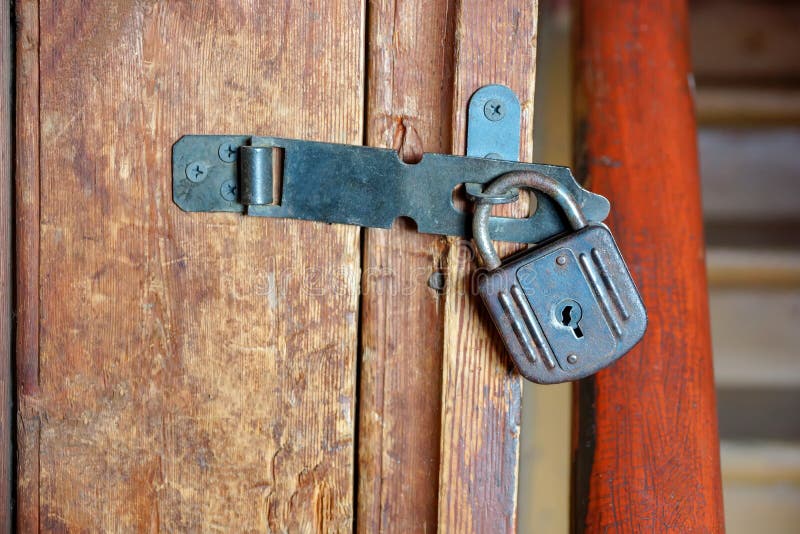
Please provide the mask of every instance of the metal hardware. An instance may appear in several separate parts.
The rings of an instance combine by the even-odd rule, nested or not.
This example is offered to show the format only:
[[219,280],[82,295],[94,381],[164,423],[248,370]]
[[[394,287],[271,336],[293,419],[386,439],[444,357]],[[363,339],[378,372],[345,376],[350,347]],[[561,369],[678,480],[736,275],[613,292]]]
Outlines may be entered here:
[[481,201],[488,204],[495,205],[510,203],[516,202],[519,198],[519,191],[515,189],[512,189],[505,193],[501,194],[490,194],[485,191],[482,184],[476,183],[465,183],[465,191],[468,198],[473,201]]
[[224,142],[219,146],[218,153],[219,157],[223,162],[230,163],[236,161],[238,152],[238,146],[231,142]]
[[609,365],[633,347],[643,337],[647,321],[646,312],[640,296],[608,228],[599,223],[590,221],[582,212],[578,201],[564,185],[548,176],[533,172],[512,172],[493,181],[486,189],[488,195],[501,195],[513,188],[531,188],[549,196],[561,207],[572,229],[569,233],[530,248],[500,262],[490,239],[488,224],[491,203],[478,200],[474,221],[474,236],[478,251],[490,271],[480,271],[477,288],[515,364],[522,375],[537,383],[555,383],[583,378]]
[[185,171],[186,176],[191,182],[198,183],[204,180],[207,175],[208,167],[206,163],[202,161],[193,161],[186,166]]
[[[527,187],[544,193],[557,202],[564,212],[573,230],[577,231],[587,225],[587,220],[576,200],[562,184],[552,178],[536,172],[513,172],[502,176],[490,183],[485,192],[489,198],[500,197],[510,191],[519,187]],[[501,262],[491,241],[488,222],[493,202],[483,199],[479,199],[473,216],[473,236],[478,250],[487,268],[493,270],[500,266]]]
[[486,102],[484,106],[484,114],[488,120],[493,121],[497,121],[502,120],[505,115],[505,106],[503,102],[499,100],[493,99]]
[[[454,189],[462,183],[486,183],[503,174],[514,171],[535,171],[551,177],[569,190],[590,221],[601,221],[608,215],[609,205],[607,200],[580,187],[566,167],[427,153],[417,165],[404,164],[393,150],[267,137],[227,136],[184,136],[173,146],[173,200],[185,211],[214,211],[246,213],[251,216],[282,217],[383,228],[389,228],[398,216],[414,219],[420,232],[436,234],[469,237],[471,214],[455,208],[452,198]],[[542,195],[531,217],[522,219],[491,217],[488,222],[489,230],[497,240],[533,243],[564,231],[566,227],[552,201]],[[188,179],[185,170],[188,164],[199,160],[209,162],[205,179],[198,183]],[[218,156],[219,145],[229,141],[239,146],[239,161],[223,163]],[[248,151],[258,147],[272,149],[270,156],[251,154],[258,170],[242,171],[240,161],[248,158]],[[231,179],[246,193],[239,195],[239,201],[220,195],[221,185]],[[277,179],[282,182],[280,194],[271,199],[271,204],[243,204],[241,200],[266,201]],[[274,165],[268,159],[275,160],[276,152],[282,153],[282,163]],[[243,178],[251,182],[242,187]]]
[[261,205],[268,205],[273,203],[273,162],[272,157],[273,149],[268,147],[241,146],[239,152],[240,184],[238,198],[239,202],[250,206]]
[[221,197],[225,200],[230,202],[234,202],[238,195],[238,186],[235,180],[230,179],[223,182],[220,187],[219,192]]
[[446,276],[444,272],[440,270],[436,270],[431,273],[428,280],[428,286],[439,294],[443,293],[446,287]]
[[[481,88],[472,95],[469,101],[467,123],[467,141],[466,156],[513,161],[518,161],[520,146],[520,106],[516,95],[507,87],[500,85],[489,85]],[[503,204],[516,202],[519,198],[518,191],[514,190],[502,195],[488,195],[483,189],[483,184],[470,182],[464,184],[466,196],[472,201],[482,200],[492,204]],[[512,113],[507,120],[503,120],[510,109]]]
[[[490,272],[477,286],[521,375],[542,384],[582,378],[613,362],[641,338],[647,321],[641,300],[608,229],[601,224],[611,208],[607,200],[580,187],[566,167],[517,162],[520,146],[520,104],[508,87],[494,85],[481,88],[469,99],[466,157],[426,153],[418,164],[405,164],[393,150],[270,137],[188,135],[173,145],[173,200],[184,211],[238,212],[253,216],[291,218],[389,229],[399,216],[413,219],[419,232],[467,237],[474,235],[478,250]],[[537,199],[535,212],[524,219],[491,217],[491,206],[516,201],[522,187],[532,189]],[[498,240],[529,243],[545,242],[501,263],[489,236]],[[453,197],[460,186],[476,204],[474,216],[458,207]],[[436,271],[429,277],[428,286],[439,294],[447,287],[444,273]]]
[[515,94],[508,87],[500,85],[488,85],[479,89],[471,96],[468,107],[467,124],[467,143],[466,152],[467,156],[515,161],[519,159],[520,145],[520,131],[521,111],[519,102]]
[[[520,144],[520,105],[514,93],[505,86],[488,85],[475,92],[469,101],[467,129],[467,157],[426,153],[418,164],[405,164],[393,150],[269,137],[187,135],[178,140],[173,147],[173,200],[184,211],[237,212],[253,216],[292,218],[388,229],[399,216],[414,219],[419,232],[464,237],[471,237],[470,213],[459,208],[453,202],[454,189],[463,185],[470,198],[489,204],[513,202],[518,198],[518,192],[488,193],[482,187],[497,177],[515,171],[534,171],[550,177],[565,187],[576,200],[590,221],[602,221],[609,212],[608,200],[579,187],[568,168],[517,162]],[[533,214],[527,218],[489,217],[488,228],[496,240],[533,243],[567,230],[552,200],[542,195]]]

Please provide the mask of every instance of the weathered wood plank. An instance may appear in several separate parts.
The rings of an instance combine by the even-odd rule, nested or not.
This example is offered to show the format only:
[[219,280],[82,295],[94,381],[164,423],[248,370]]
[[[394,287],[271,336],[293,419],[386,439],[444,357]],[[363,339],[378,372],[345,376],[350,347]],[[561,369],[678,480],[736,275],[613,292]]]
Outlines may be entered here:
[[0,326],[0,532],[8,533],[12,532],[12,483],[13,479],[12,444],[12,429],[15,423],[12,413],[13,390],[12,353],[13,295],[13,273],[12,269],[13,247],[13,236],[12,139],[12,108],[13,104],[12,87],[12,46],[11,7],[10,2],[3,2],[0,8],[0,109]]
[[15,3],[16,32],[15,37],[15,232],[16,265],[15,280],[16,288],[15,359],[17,402],[17,431],[16,435],[17,457],[17,527],[20,532],[33,532],[39,529],[39,480],[38,475],[40,418],[37,409],[39,389],[39,195],[40,168],[39,163],[39,8],[37,0],[21,0]]
[[[366,230],[363,309],[359,455],[359,531],[415,530],[475,528],[505,524],[512,529],[515,519],[516,475],[518,447],[519,380],[510,369],[498,345],[477,357],[488,360],[494,387],[507,391],[504,397],[493,399],[490,414],[466,429],[441,410],[442,402],[452,410],[472,410],[475,395],[483,395],[483,384],[474,381],[458,390],[444,379],[449,391],[442,391],[443,372],[461,376],[460,362],[442,363],[443,346],[453,342],[468,355],[473,351],[472,341],[461,342],[458,336],[470,337],[472,332],[447,330],[445,312],[474,313],[477,301],[448,305],[427,282],[432,273],[441,269],[445,277],[444,299],[459,299],[459,286],[472,270],[472,255],[467,243],[451,239],[447,251],[441,238],[417,235],[403,222],[391,231]],[[395,147],[408,162],[416,161],[424,151],[464,152],[466,103],[474,90],[488,83],[508,83],[523,99],[523,156],[530,153],[536,4],[515,8],[490,5],[390,1],[370,3],[369,17],[368,144]],[[493,450],[454,449],[465,437],[474,445],[493,440],[507,456],[492,459]],[[526,52],[511,54],[506,44],[492,44],[498,32]],[[469,506],[476,521],[461,524],[463,506]],[[504,488],[496,492],[492,485],[495,475],[503,478]],[[482,494],[479,499],[469,499],[466,494],[478,487]],[[439,437],[440,424],[450,428],[450,434]],[[489,31],[484,18],[495,19]],[[463,357],[450,348],[453,360]],[[454,457],[459,451],[474,458]],[[484,323],[467,327],[485,329]],[[439,446],[443,460],[440,471]],[[487,511],[486,505],[500,504]]]
[[[224,214],[184,214],[171,201],[171,145],[182,133],[251,132],[352,143],[361,141],[363,86],[363,5],[357,0],[313,4],[291,3],[140,2],[86,3],[75,1],[40,3],[40,120],[23,94],[20,124],[39,125],[41,164],[40,226],[27,225],[22,237],[40,234],[38,286],[27,286],[26,301],[42,296],[31,332],[40,329],[39,350],[20,351],[23,365],[38,366],[39,390],[26,390],[29,374],[22,373],[21,430],[40,421],[39,443],[25,443],[26,462],[21,465],[20,492],[36,491],[41,528],[100,531],[137,530],[350,531],[353,509],[355,360],[357,343],[359,246],[358,229]],[[32,18],[25,18],[20,48],[26,60],[27,34],[38,35]],[[34,68],[20,71],[20,85],[37,83]],[[25,171],[36,170],[25,147],[20,153]],[[36,257],[26,248],[21,264],[36,267]],[[28,524],[37,527],[32,496]],[[22,203],[24,212],[35,221],[35,211]],[[25,1],[17,9],[36,9]],[[25,172],[22,183],[38,175]]]
[[[443,269],[446,239],[417,233],[412,223],[401,219],[392,230],[365,229],[359,416],[359,459],[358,532],[433,532],[437,528],[443,317],[444,310],[442,292],[428,286],[430,275]],[[381,0],[369,3],[368,26],[367,143],[372,146],[395,147],[407,162],[417,162],[424,152],[449,152],[451,147],[452,79],[454,2]]]
[[[444,532],[515,532],[516,508],[521,380],[509,360],[492,324],[470,286],[470,277],[475,265],[472,249],[457,240],[451,240],[446,267],[444,346],[442,397],[441,458],[439,492],[439,527]],[[465,146],[467,103],[472,93],[485,84],[498,83],[509,86],[518,96],[522,106],[522,141],[520,158],[529,161],[532,153],[532,124],[536,45],[537,1],[505,3],[505,2],[469,0],[460,2],[456,13],[452,134],[452,153],[464,154]],[[521,216],[528,208],[521,202],[519,206],[504,207]],[[510,248],[501,248],[501,254],[509,252]]]
[[582,0],[578,30],[578,87],[583,109],[579,124],[583,161],[579,166],[593,190],[608,197],[612,205],[610,224],[648,308],[649,328],[641,344],[611,367],[576,387],[578,409],[573,497],[573,530],[577,532],[720,532],[724,531],[714,385],[712,367],[695,126],[688,76],[689,66],[687,5],[684,1],[621,2],[612,10],[600,0]]

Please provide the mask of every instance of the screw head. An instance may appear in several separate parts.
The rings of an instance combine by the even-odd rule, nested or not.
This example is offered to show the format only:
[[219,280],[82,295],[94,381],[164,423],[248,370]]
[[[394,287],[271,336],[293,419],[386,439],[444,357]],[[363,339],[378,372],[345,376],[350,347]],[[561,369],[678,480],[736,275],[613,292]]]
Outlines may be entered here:
[[446,285],[446,277],[444,272],[439,270],[432,272],[428,280],[428,286],[435,291],[440,294],[444,292]]
[[235,202],[237,198],[237,192],[238,187],[236,181],[232,180],[227,180],[223,182],[220,188],[220,194],[225,201]]
[[504,118],[506,111],[506,107],[504,103],[499,99],[490,99],[485,103],[484,108],[484,113],[487,119],[494,122],[498,121]]
[[201,161],[193,161],[186,167],[185,172],[186,175],[189,180],[195,183],[201,182],[207,177],[208,173],[208,166],[205,162]]
[[556,263],[561,266],[565,265],[567,263],[567,259],[566,256],[562,255],[558,255],[556,259]]
[[232,142],[225,142],[220,145],[218,149],[218,153],[220,160],[227,163],[231,163],[236,161],[238,156],[238,145]]
[[578,359],[577,355],[573,354],[569,354],[567,357],[567,359],[568,363],[573,364],[577,363]]

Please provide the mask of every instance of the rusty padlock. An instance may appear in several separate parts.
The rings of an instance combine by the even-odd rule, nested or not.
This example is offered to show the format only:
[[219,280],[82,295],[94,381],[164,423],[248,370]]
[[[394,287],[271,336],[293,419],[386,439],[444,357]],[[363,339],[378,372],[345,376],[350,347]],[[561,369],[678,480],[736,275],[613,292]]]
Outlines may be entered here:
[[488,225],[492,203],[478,200],[474,215],[473,236],[487,271],[480,272],[477,287],[515,365],[524,377],[534,382],[546,384],[576,380],[592,374],[609,365],[627,352],[643,337],[647,324],[646,310],[639,293],[609,229],[602,223],[588,223],[577,201],[562,184],[550,177],[534,172],[513,172],[501,176],[490,183],[484,191],[487,196],[503,195],[515,188],[527,188],[546,194],[560,206],[572,230],[531,247],[501,262],[489,236]]

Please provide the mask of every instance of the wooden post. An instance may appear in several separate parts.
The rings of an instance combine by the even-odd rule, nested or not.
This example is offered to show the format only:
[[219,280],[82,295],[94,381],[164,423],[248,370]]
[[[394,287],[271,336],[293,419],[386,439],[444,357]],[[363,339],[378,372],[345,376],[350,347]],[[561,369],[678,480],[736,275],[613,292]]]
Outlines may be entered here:
[[614,366],[577,385],[573,501],[573,532],[722,532],[723,523],[718,440],[710,341],[703,236],[688,41],[687,2],[671,0],[649,2],[623,1],[612,6],[600,0],[581,0],[578,33],[579,151],[583,154],[577,169],[592,190],[607,196],[612,204],[610,225],[648,307],[649,329],[642,342]]

